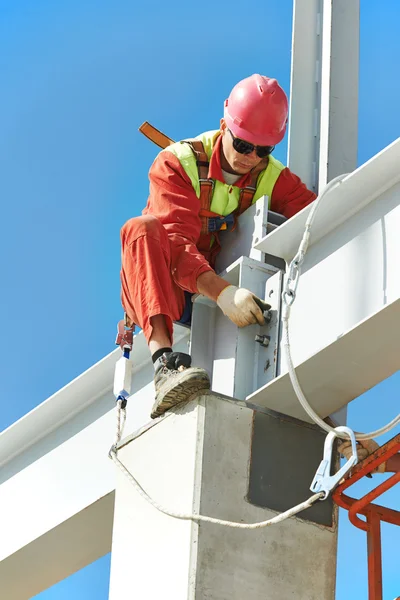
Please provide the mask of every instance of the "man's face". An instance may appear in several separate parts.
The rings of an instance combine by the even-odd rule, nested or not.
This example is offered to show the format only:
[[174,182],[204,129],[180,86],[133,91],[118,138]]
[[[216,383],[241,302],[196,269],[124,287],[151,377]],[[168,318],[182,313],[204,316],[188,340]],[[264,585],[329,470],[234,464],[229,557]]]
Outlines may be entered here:
[[262,159],[258,157],[255,150],[250,154],[241,154],[235,151],[233,147],[233,139],[224,119],[221,119],[220,124],[220,129],[222,137],[222,144],[223,156],[221,156],[221,163],[223,170],[233,173],[243,175],[251,171],[254,167],[260,163]]

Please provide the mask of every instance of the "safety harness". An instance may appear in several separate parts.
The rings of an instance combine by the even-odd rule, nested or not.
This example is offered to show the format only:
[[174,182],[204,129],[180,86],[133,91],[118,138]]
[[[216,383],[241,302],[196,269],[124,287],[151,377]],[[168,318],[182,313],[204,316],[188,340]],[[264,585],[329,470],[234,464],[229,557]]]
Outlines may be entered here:
[[[205,151],[202,141],[197,139],[188,139],[181,142],[189,145],[196,159],[200,188],[200,217],[202,217],[202,234],[212,234],[216,235],[220,230],[233,230],[236,225],[237,217],[250,207],[252,203],[256,189],[258,177],[263,170],[265,170],[268,164],[268,158],[262,160],[250,173],[250,181],[248,185],[240,190],[239,202],[236,210],[230,214],[226,216],[221,215],[210,210],[215,182],[208,177],[209,165],[209,159]],[[139,129],[144,135],[154,143],[163,149],[174,143],[174,141],[147,122],[144,122]]]

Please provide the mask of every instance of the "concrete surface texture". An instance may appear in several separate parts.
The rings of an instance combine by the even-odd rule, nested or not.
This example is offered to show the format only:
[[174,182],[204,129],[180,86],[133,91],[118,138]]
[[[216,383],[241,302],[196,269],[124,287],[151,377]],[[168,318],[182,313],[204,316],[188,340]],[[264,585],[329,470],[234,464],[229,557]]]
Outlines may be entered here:
[[[127,598],[178,600],[278,600],[293,598],[300,600],[334,600],[336,551],[336,527],[324,527],[296,517],[279,524],[257,530],[237,530],[211,524],[177,520],[160,513],[137,494],[127,479],[121,473],[117,483],[111,571],[110,600],[116,600],[122,595]],[[155,500],[175,511],[193,512],[239,522],[257,522],[273,517],[277,512],[251,505],[247,500],[253,416],[253,411],[221,396],[210,395],[201,397],[157,422],[137,437],[131,436],[130,440],[120,451],[121,459]],[[285,452],[283,436],[281,447],[269,448],[270,452]]]

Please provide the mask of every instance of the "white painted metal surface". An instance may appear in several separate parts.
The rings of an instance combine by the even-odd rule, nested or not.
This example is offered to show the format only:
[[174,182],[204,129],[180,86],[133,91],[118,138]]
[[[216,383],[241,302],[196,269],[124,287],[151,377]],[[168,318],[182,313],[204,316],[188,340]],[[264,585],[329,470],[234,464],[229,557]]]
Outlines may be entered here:
[[309,187],[316,192],[335,176],[355,169],[357,156],[359,49],[359,0],[295,0],[293,15],[290,119],[289,125],[288,165]]
[[[107,455],[114,438],[115,426],[115,399],[112,394],[113,367],[121,351],[116,350],[35,409],[0,435],[0,457],[2,468],[0,474],[0,570],[1,594],[13,600],[25,600],[110,551],[115,483],[115,469]],[[133,389],[134,399],[130,402],[127,428],[135,430],[147,422],[154,397],[152,380],[154,373],[147,347],[140,334],[135,337]],[[176,349],[187,351],[189,329],[175,326]],[[23,571],[24,577],[18,576]]]
[[[400,368],[400,344],[399,340],[400,300],[397,300],[368,318],[327,346],[319,350],[296,365],[298,377],[303,390],[311,405],[322,418],[332,414],[395,372]],[[305,421],[310,421],[294,393],[289,376],[286,372],[273,381],[249,396],[246,400],[257,405],[272,409]],[[291,337],[298,342],[297,332]],[[377,428],[385,424],[376,422]],[[311,341],[315,341],[315,330]],[[306,338],[305,343],[311,342]],[[299,323],[295,323],[294,330]]]
[[[112,391],[115,364],[120,356],[120,352],[117,348],[111,353],[57,392],[1,433],[0,438],[0,467],[25,451],[57,429],[90,406],[106,393]],[[132,360],[134,364],[133,374],[137,385],[137,375],[145,366],[150,364],[150,356],[143,334],[136,335],[132,354]],[[174,331],[174,337],[177,344],[189,336],[188,330],[176,324]]]
[[[274,309],[271,323],[263,327],[255,325],[240,329],[225,317],[216,304],[203,297],[198,297],[194,303],[191,336],[191,352],[193,363],[206,369],[211,377],[213,391],[240,399],[244,398],[276,375],[277,326],[277,318],[281,284],[281,278],[276,268],[246,257],[242,257],[231,265],[222,275],[230,283],[250,290],[259,297],[271,302]],[[264,348],[255,341],[256,335],[271,335],[270,347]],[[270,282],[267,293],[266,297],[266,282]]]
[[[353,172],[349,174],[340,186],[328,192],[323,200],[315,218],[310,245],[314,244],[334,230],[339,226],[387,191],[394,187],[400,180],[400,138],[399,138]],[[297,251],[304,231],[304,226],[311,207],[307,207],[287,221],[257,244],[256,248],[265,252],[282,258],[288,262],[294,257]]]
[[[114,491],[92,504],[25,546],[15,553],[0,562],[0,577],[2,598],[9,598],[13,600],[28,600],[40,592],[108,553],[111,548],[114,502]],[[36,519],[40,519],[42,515],[38,514]]]
[[322,189],[324,185],[338,175],[353,171],[357,165],[358,129],[358,90],[359,68],[359,19],[360,9],[358,0],[323,0],[321,9],[322,33],[322,44],[320,86],[320,107],[318,177],[318,190]]
[[255,248],[256,244],[267,235],[268,225],[268,205],[269,201],[267,196],[263,196],[244,213],[237,219],[237,226],[234,233],[221,231],[219,235],[222,248],[216,262],[216,272],[221,273],[229,267],[237,260],[243,256],[259,261],[264,262],[264,252]]
[[308,188],[317,191],[317,174],[320,110],[319,105],[320,93],[319,86],[321,63],[321,0],[294,0],[293,6],[291,85],[288,137],[288,154],[287,163],[290,169],[298,175],[306,184]]
[[[399,320],[400,280],[398,274],[398,258],[400,254],[400,175],[394,164],[400,150],[398,141],[362,168],[348,177],[338,188],[327,194],[316,217],[312,235],[312,242],[304,262],[296,299],[292,309],[290,322],[292,354],[295,365],[299,366],[300,383],[317,412],[324,417],[338,409],[398,370],[400,366]],[[280,378],[251,396],[251,401],[307,420],[292,391],[285,365],[281,363]],[[286,240],[280,249],[289,261],[292,250],[287,242],[284,230],[290,221],[270,236],[276,239],[272,242],[267,238],[259,245],[264,249],[278,248],[280,235]],[[303,221],[303,214],[293,219],[291,226],[297,235],[295,220]],[[339,216],[339,207],[343,208],[343,215]]]

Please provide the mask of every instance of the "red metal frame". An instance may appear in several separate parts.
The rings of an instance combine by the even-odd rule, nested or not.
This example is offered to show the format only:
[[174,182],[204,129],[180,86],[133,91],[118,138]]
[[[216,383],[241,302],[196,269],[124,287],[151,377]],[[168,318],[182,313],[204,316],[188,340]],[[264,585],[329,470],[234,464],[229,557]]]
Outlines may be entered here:
[[[350,474],[336,489],[333,494],[333,500],[341,507],[349,511],[349,519],[353,525],[367,532],[368,564],[368,575],[369,593],[368,600],[383,600],[382,573],[381,524],[381,520],[396,525],[400,525],[400,511],[393,510],[373,503],[376,498],[400,482],[400,472],[394,474],[360,499],[357,500],[343,493],[349,487],[373,471],[381,464],[400,451],[400,433],[378,449],[363,461],[355,466]],[[359,518],[359,514],[366,517],[366,521]]]

